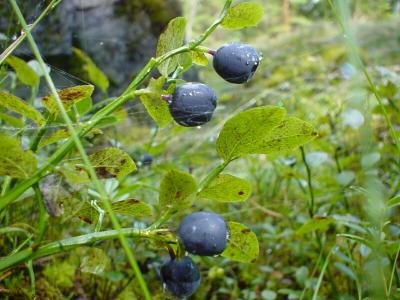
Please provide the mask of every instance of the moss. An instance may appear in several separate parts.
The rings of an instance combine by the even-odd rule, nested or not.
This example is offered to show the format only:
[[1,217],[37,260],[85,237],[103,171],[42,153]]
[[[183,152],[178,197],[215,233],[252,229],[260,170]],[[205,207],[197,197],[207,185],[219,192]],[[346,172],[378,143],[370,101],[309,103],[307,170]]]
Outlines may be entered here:
[[76,266],[72,264],[67,259],[66,261],[54,263],[47,265],[43,273],[47,280],[51,282],[53,286],[55,286],[61,289],[68,289],[73,287],[73,283],[76,267]]

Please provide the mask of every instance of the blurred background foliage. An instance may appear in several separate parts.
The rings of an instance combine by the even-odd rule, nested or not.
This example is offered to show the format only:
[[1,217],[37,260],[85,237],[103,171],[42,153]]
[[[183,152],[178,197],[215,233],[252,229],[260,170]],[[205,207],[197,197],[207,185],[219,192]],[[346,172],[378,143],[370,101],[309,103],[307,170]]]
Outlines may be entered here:
[[[283,105],[290,114],[313,123],[320,136],[301,150],[283,156],[250,156],[232,163],[227,172],[249,180],[253,185],[252,197],[244,204],[224,204],[203,200],[197,201],[193,210],[207,209],[220,213],[228,220],[239,221],[255,231],[260,241],[260,257],[255,264],[234,263],[222,258],[194,258],[201,268],[202,282],[200,289],[191,299],[327,299],[400,299],[400,275],[397,269],[400,230],[397,204],[400,181],[399,156],[379,107],[363,75],[350,59],[335,15],[327,0],[259,0],[265,8],[266,16],[258,27],[237,31],[218,29],[203,45],[216,49],[226,42],[239,40],[251,44],[263,54],[263,60],[252,82],[239,86],[227,84],[213,72],[212,59],[207,67],[194,66],[184,78],[205,82],[217,91],[219,104],[212,121],[201,128],[185,128],[172,125],[158,130],[137,99],[105,123],[101,134],[85,140],[88,151],[107,145],[118,146],[129,152],[141,168],[123,181],[107,180],[104,186],[115,201],[125,195],[148,202],[157,208],[157,191],[163,171],[172,166],[190,172],[197,178],[201,178],[219,163],[215,148],[215,140],[225,120],[237,112],[258,105]],[[131,79],[138,66],[155,53],[155,37],[143,44],[149,33],[158,35],[169,19],[182,12],[188,19],[187,41],[203,32],[217,15],[224,2],[220,0],[183,0],[174,4],[171,16],[162,7],[164,1],[145,0],[141,1],[117,1],[117,14],[129,15],[135,24],[147,15],[138,41],[120,36],[117,45],[111,42],[112,32],[78,34],[87,28],[83,22],[77,33],[80,43],[70,43],[71,53],[47,57],[54,66],[50,75],[60,77],[59,88],[89,80],[95,84],[97,80],[69,69],[59,57],[67,57],[80,66],[97,65],[115,88],[97,93],[97,103],[115,94]],[[37,299],[140,299],[139,288],[117,241],[108,241],[96,246],[99,251],[82,248],[71,253],[35,261]],[[396,131],[400,129],[400,0],[348,0],[350,23],[360,56],[382,97]],[[45,238],[53,240],[90,232],[93,228],[77,218],[75,214],[83,200],[96,197],[90,186],[75,184],[63,201],[64,215],[50,218],[51,225]],[[164,299],[157,271],[167,252],[148,242],[130,241],[155,299]],[[30,298],[29,273],[22,268],[0,276],[0,297],[6,299]],[[13,204],[7,222],[22,227],[29,235],[37,218],[32,195],[27,194],[25,198]],[[24,236],[4,234],[0,236],[0,254],[5,255],[24,240]],[[119,44],[126,51],[140,48],[141,55],[129,52],[123,53],[135,66],[117,80],[118,68],[127,63],[123,59],[112,65],[118,57]],[[2,66],[3,79],[0,87],[23,94],[21,84],[10,72]],[[121,217],[122,226],[144,226],[153,220]],[[72,56],[72,46],[82,49],[91,62]],[[0,32],[0,44],[6,46],[12,37],[11,32]],[[75,163],[76,155],[72,154],[63,164],[65,171]],[[146,153],[155,157],[151,165],[139,163]],[[308,212],[311,196],[315,202],[315,216],[311,217]],[[186,212],[182,211],[168,226],[175,227]],[[40,159],[44,161],[54,145],[41,153]],[[28,61],[32,56],[25,50],[20,55]],[[37,132],[34,128],[23,133],[34,136]],[[47,95],[47,90],[41,86],[39,96]],[[15,18],[6,24],[12,23],[15,31]]]

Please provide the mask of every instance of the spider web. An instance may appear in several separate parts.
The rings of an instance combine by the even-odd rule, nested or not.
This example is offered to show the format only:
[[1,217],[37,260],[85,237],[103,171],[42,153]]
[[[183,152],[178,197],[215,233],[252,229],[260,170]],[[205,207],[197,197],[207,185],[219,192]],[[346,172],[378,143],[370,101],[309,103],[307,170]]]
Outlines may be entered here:
[[[72,38],[75,39],[79,38],[80,46],[84,49],[94,48],[97,51],[104,53],[104,57],[107,57],[106,53],[110,49],[127,42],[122,38],[113,36],[108,32],[104,32],[100,37],[98,33],[91,33],[90,30],[84,30],[89,26],[90,20],[86,14],[85,9],[79,9],[76,14],[76,22],[79,23],[79,28],[85,31],[82,35],[80,32],[74,32]],[[50,69],[50,74],[56,85],[57,90],[77,85],[92,84],[79,76],[74,75],[53,63],[45,56],[44,58],[47,65]],[[150,127],[155,127],[155,125],[148,116],[148,114],[139,100],[137,98],[128,102],[124,107],[131,124]],[[46,7],[48,0],[30,0],[25,3],[35,4],[31,10],[24,12],[27,22],[32,23],[41,13]],[[210,139],[214,139],[226,118],[211,128],[207,133],[196,132],[196,134],[205,135],[201,138],[195,138],[194,148],[201,146],[203,138]],[[240,102],[239,107],[227,108],[224,114],[231,115],[233,112],[242,110],[249,107],[255,103],[257,96]],[[40,98],[50,94],[43,77],[35,101],[36,107],[41,107]],[[35,136],[42,127],[38,127],[33,122],[23,128],[23,131]],[[19,48],[19,55],[22,55],[26,61],[35,60],[28,46],[27,48]],[[4,48],[17,37],[9,31],[5,33],[6,39],[0,40],[1,44]],[[80,7],[89,7],[94,0],[68,0],[72,2],[78,3]],[[0,128],[15,134],[19,133],[21,129],[2,124]],[[53,130],[65,128],[65,124],[60,123],[46,126]],[[146,49],[148,57],[152,56],[155,51],[155,49]],[[103,100],[108,97],[103,97],[95,96],[94,103]],[[10,26],[14,26],[18,22],[14,19],[10,21]],[[143,60],[138,63],[141,68],[147,61]],[[107,70],[107,60],[101,61]],[[173,140],[183,138],[180,136],[175,136]],[[129,80],[133,80],[134,72]],[[118,93],[108,96],[118,96]],[[305,55],[309,55],[308,51]],[[187,136],[191,136],[190,132]]]

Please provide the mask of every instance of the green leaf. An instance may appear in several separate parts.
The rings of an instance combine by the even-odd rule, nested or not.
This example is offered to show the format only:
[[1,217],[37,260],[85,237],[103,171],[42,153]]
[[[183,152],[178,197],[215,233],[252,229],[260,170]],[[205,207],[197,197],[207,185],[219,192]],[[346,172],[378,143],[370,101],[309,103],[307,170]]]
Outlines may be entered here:
[[334,223],[336,221],[332,218],[314,218],[309,220],[299,228],[296,232],[296,234],[301,235],[315,231],[319,231],[324,232],[328,230],[330,225]]
[[237,5],[229,9],[228,13],[222,21],[221,26],[228,29],[240,29],[246,27],[256,26],[260,22],[264,15],[264,9],[262,5],[256,2],[245,2]]
[[19,58],[14,56],[9,56],[6,61],[14,70],[19,80],[23,83],[32,87],[34,87],[38,86],[40,78],[39,77],[33,69],[23,60]]
[[251,184],[247,181],[243,179],[227,174],[220,174],[203,190],[198,195],[205,198],[222,202],[239,202],[244,201],[248,199],[251,193]]
[[88,55],[81,50],[77,48],[73,48],[73,54],[76,59],[81,62],[80,66],[81,66],[83,70],[82,71],[86,73],[86,78],[92,83],[96,86],[100,88],[103,92],[107,91],[109,87],[109,81],[107,77],[96,65]]
[[172,119],[168,106],[167,102],[162,99],[161,96],[163,92],[163,87],[166,81],[166,77],[162,76],[157,79],[151,78],[150,82],[148,87],[137,92],[141,100],[147,111],[160,128],[165,127]]
[[90,155],[89,159],[91,163],[95,169],[97,174],[100,178],[104,178],[123,177],[136,170],[136,166],[134,162],[130,156],[125,152],[117,148],[105,148]]
[[93,107],[93,102],[91,97],[89,97],[77,103],[76,106],[77,111],[80,116],[84,116],[85,115],[91,111]]
[[35,109],[26,102],[19,98],[11,94],[4,92],[0,92],[0,106],[1,106],[11,111],[19,114],[34,121],[37,125],[42,125],[46,122],[45,121],[42,115]]
[[[71,136],[67,128],[63,128],[56,131],[52,133],[44,138],[42,138],[38,146],[38,149],[40,149],[47,146],[51,144],[53,144],[68,138]],[[86,136],[91,135],[97,135],[102,134],[102,131],[96,128],[92,128],[86,135]]]
[[[168,25],[165,31],[160,35],[157,46],[156,56],[158,57],[170,51],[180,47],[183,43],[184,34],[187,21],[184,17],[178,17],[171,20]],[[161,74],[166,77],[175,70],[178,65],[178,58],[175,56],[168,59],[158,66],[158,68]]]
[[227,246],[223,253],[221,255],[234,261],[246,263],[255,262],[259,254],[259,245],[258,240],[254,232],[242,224],[234,222],[228,222],[229,232],[229,238]]
[[17,128],[21,128],[24,127],[24,122],[20,119],[2,112],[0,112],[0,120],[2,120],[6,123],[12,126]]
[[0,132],[0,176],[9,176],[13,178],[17,178],[22,179],[30,177],[37,169],[37,160],[34,154],[30,151],[24,151],[20,146],[20,142],[12,137]]
[[112,207],[114,212],[119,214],[126,215],[134,217],[142,217],[151,216],[152,214],[152,210],[151,206],[146,203],[140,201],[135,199],[126,199],[128,200],[124,200],[112,203]]
[[217,151],[222,158],[226,161],[247,154],[264,154],[285,153],[314,139],[317,135],[311,124],[294,117],[284,118],[287,111],[283,108],[271,106],[265,106],[247,110],[236,115],[226,122],[217,140]]
[[[61,100],[66,111],[69,111],[73,105],[90,97],[94,90],[94,86],[90,85],[79,85],[81,86],[76,86],[68,88],[58,91],[58,94]],[[59,112],[59,108],[53,95],[48,95],[50,96],[43,97],[42,100],[43,105],[52,113],[55,114]]]
[[57,142],[70,137],[70,136],[69,132],[67,128],[65,128],[56,131],[47,137],[41,140],[38,146],[38,149],[40,149],[46,146]]
[[168,208],[187,207],[191,205],[197,190],[197,185],[195,180],[190,174],[183,172],[175,170],[171,170],[164,176],[162,180],[160,185],[159,200],[160,205],[164,208]]
[[257,142],[261,141],[264,137],[283,121],[287,111],[284,108],[272,106],[264,106],[262,107],[253,108],[237,114],[227,121],[221,131],[217,140],[217,151],[222,158],[226,161],[245,154],[254,153]]
[[385,86],[381,86],[379,87],[379,91],[381,94],[383,96],[388,99],[392,99],[396,94],[397,92],[397,88],[395,84],[392,82],[390,81],[389,80]]
[[62,175],[68,184],[74,187],[77,187],[78,185],[82,185],[91,181],[86,171],[81,168],[77,168],[75,164],[71,163],[67,163],[61,166],[60,165],[59,171]]
[[193,63],[192,56],[190,52],[186,52],[181,54],[178,56],[178,61],[181,68],[180,73],[184,73],[186,71],[191,67]]
[[208,60],[204,52],[198,51],[192,51],[192,59],[193,63],[199,65],[203,66],[207,66],[208,64]]
[[271,131],[260,143],[256,143],[257,145],[253,153],[264,154],[282,153],[286,153],[314,139],[317,135],[312,125],[304,121],[294,117],[289,117]]
[[397,206],[400,206],[400,195],[397,195],[395,196],[389,200],[387,204],[387,208],[393,208]]
[[[114,212],[118,214],[130,216],[138,218],[143,217],[151,216],[153,214],[151,206],[144,202],[134,199],[128,199],[124,200],[111,203],[112,208]],[[98,219],[98,212],[88,203],[84,203],[84,204],[78,213],[78,216],[81,220],[91,224],[95,223]],[[103,203],[98,202],[99,207],[103,209],[106,214],[107,212]]]

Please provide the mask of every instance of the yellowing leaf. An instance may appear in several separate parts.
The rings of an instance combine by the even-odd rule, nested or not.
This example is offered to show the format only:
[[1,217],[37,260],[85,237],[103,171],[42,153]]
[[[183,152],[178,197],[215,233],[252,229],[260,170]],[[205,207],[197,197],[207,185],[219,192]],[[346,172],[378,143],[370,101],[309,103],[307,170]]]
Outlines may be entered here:
[[204,189],[198,195],[205,198],[222,202],[238,202],[247,200],[250,195],[251,191],[251,184],[247,181],[243,179],[227,174],[220,174]]
[[67,128],[65,128],[56,131],[44,139],[41,140],[38,146],[38,149],[42,148],[46,146],[57,142],[70,137],[70,136],[69,132]]
[[283,107],[265,106],[247,110],[236,115],[226,122],[217,140],[217,151],[222,158],[227,161],[240,156],[248,154],[265,154],[286,153],[314,139],[317,135],[312,125],[295,117],[290,117],[285,119],[286,111]]
[[30,177],[37,169],[37,160],[34,154],[30,151],[25,151],[21,149],[20,142],[12,137],[0,132],[0,176],[9,176],[13,178],[18,178],[22,179]]
[[233,222],[228,222],[229,233],[229,237],[227,247],[221,255],[234,261],[246,263],[254,262],[257,258],[259,254],[259,245],[258,240],[255,234],[250,229],[243,225],[239,223]]
[[226,161],[241,155],[252,153],[254,148],[258,141],[262,140],[266,135],[282,122],[286,114],[286,110],[284,108],[272,106],[265,106],[261,107],[253,108],[237,114],[227,121],[221,131],[217,140],[217,151],[222,158]]
[[0,106],[1,106],[11,111],[19,114],[34,121],[37,125],[42,125],[46,122],[45,121],[42,115],[35,109],[26,102],[19,98],[11,94],[4,92],[0,92]]
[[[66,111],[69,111],[73,105],[91,96],[94,90],[94,86],[90,85],[79,85],[81,86],[76,86],[68,88],[58,91],[58,94],[64,107]],[[48,95],[50,96],[43,97],[42,100],[43,105],[52,113],[55,114],[59,112],[59,108],[53,95]]]
[[275,128],[259,143],[257,143],[257,147],[254,149],[254,153],[266,154],[270,154],[280,152],[286,153],[314,139],[317,135],[312,125],[304,121],[294,117],[289,117],[283,121],[280,125]]
[[[38,146],[38,149],[45,147],[51,144],[53,144],[68,138],[71,136],[67,128],[63,128],[56,131],[52,133],[44,138],[42,138]],[[87,136],[91,135],[92,136],[99,135],[103,133],[102,131],[96,128],[92,128],[86,135]]]
[[[112,202],[111,204],[113,211],[118,214],[130,216],[138,218],[143,217],[152,216],[152,207],[146,203],[135,199],[127,199],[122,201]],[[81,209],[78,213],[78,217],[82,220],[90,224],[96,223],[98,217],[98,213],[89,203],[85,203]],[[103,202],[97,202],[98,206],[106,212]]]
[[24,122],[20,119],[2,112],[0,112],[0,120],[2,120],[6,123],[12,126],[17,128],[21,128],[24,127]]
[[90,161],[95,169],[97,174],[100,178],[104,178],[123,177],[136,170],[136,166],[134,162],[130,156],[125,152],[117,148],[105,148],[90,155]]
[[198,64],[196,65],[207,66],[208,64],[208,60],[204,52],[196,51],[192,51],[192,59],[193,63]]
[[166,208],[186,207],[190,206],[193,200],[197,190],[197,186],[196,182],[192,176],[188,173],[182,172],[175,170],[171,170],[164,176],[162,180],[160,185],[159,200],[161,207]]
[[126,215],[134,217],[142,217],[151,216],[152,214],[152,210],[151,206],[144,202],[134,199],[129,199],[120,201],[116,202],[113,202],[112,205],[113,211],[118,214]]
[[221,26],[228,29],[240,29],[246,27],[256,26],[260,22],[264,15],[264,10],[262,5],[256,2],[243,2],[245,3],[240,3],[234,7],[230,8],[227,14],[223,20]]

